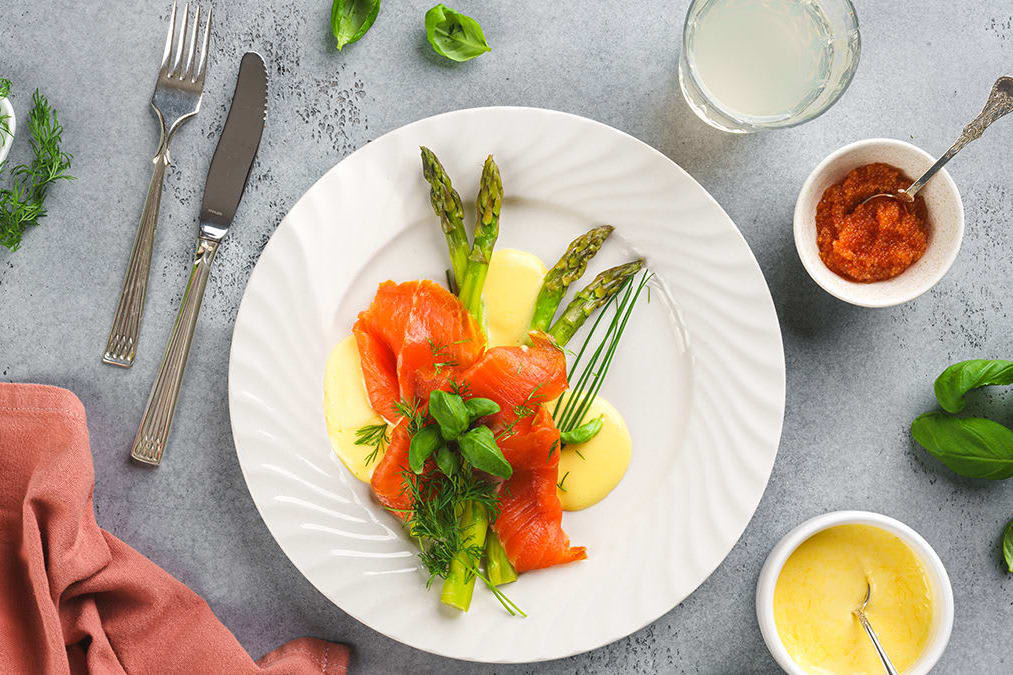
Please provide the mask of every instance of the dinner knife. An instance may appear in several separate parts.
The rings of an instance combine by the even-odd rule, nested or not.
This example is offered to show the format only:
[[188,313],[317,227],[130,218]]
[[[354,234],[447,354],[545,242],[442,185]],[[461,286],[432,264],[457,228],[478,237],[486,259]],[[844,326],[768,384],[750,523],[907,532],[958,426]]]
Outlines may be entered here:
[[166,447],[191,343],[210,271],[221,241],[227,234],[243,194],[262,135],[266,113],[267,93],[267,77],[265,64],[260,55],[249,51],[242,57],[236,88],[226,122],[209,167],[199,219],[199,233],[193,265],[169,341],[146,405],[131,451],[132,459],[151,465],[159,465]]

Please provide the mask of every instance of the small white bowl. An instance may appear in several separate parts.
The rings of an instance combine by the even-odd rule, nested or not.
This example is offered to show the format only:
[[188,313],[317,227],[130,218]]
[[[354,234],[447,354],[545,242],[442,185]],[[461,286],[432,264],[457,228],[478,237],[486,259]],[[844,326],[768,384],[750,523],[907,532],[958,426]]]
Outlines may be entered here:
[[898,276],[885,281],[862,283],[847,280],[827,268],[819,256],[815,219],[816,207],[827,187],[843,180],[847,173],[860,166],[876,162],[883,162],[897,167],[914,181],[935,163],[935,158],[912,144],[899,140],[878,138],[864,140],[849,144],[832,153],[815,168],[802,186],[794,211],[794,238],[799,257],[811,277],[828,293],[846,302],[865,307],[885,307],[900,304],[916,298],[937,283],[947,272],[958,254],[964,231],[964,213],[961,198],[956,185],[945,169],[940,170],[918,194],[925,200],[930,231],[928,246],[922,258]]
[[954,603],[952,590],[947,572],[941,560],[926,540],[911,528],[897,520],[881,514],[863,511],[837,511],[818,516],[806,521],[785,535],[774,547],[768,556],[760,573],[756,594],[756,609],[758,621],[766,646],[779,666],[790,675],[805,675],[805,671],[792,659],[779,636],[775,621],[773,604],[776,582],[785,562],[802,543],[818,532],[833,526],[848,524],[860,524],[878,527],[897,536],[911,548],[922,562],[928,575],[934,601],[933,622],[927,644],[917,661],[905,671],[905,675],[925,675],[931,670],[943,653],[950,637],[954,615]]
[[0,100],[0,115],[8,115],[9,119],[7,121],[10,132],[10,136],[0,131],[0,162],[4,161],[11,147],[16,129],[16,120],[13,108],[10,102],[6,97]]

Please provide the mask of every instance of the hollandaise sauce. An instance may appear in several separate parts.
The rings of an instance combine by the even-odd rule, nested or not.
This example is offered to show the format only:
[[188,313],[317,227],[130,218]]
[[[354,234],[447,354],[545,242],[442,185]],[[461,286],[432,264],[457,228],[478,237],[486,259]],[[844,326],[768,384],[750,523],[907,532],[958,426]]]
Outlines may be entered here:
[[853,612],[866,596],[867,583],[871,585],[871,599],[865,611],[893,664],[901,673],[916,661],[928,642],[934,614],[932,591],[922,562],[911,548],[895,535],[883,529],[868,525],[851,524],[832,527],[817,533],[801,544],[787,560],[777,580],[774,596],[774,613],[779,636],[792,658],[809,673],[830,674],[882,674],[883,665]]
[[379,456],[374,456],[370,462],[366,461],[375,447],[356,444],[357,430],[367,426],[384,424],[384,420],[371,409],[363,380],[359,355],[354,336],[349,335],[338,343],[333,349],[326,364],[324,386],[324,408],[328,435],[334,452],[356,478],[368,483]]

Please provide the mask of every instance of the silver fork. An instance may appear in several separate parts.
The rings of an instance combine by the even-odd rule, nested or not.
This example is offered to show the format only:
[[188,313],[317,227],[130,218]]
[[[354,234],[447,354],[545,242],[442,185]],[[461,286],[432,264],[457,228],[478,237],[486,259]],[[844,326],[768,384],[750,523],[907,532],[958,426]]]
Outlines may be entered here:
[[135,357],[148,281],[164,176],[171,161],[169,148],[172,137],[185,121],[196,115],[200,108],[206,73],[212,12],[208,9],[199,56],[196,52],[198,30],[200,22],[200,7],[196,4],[191,16],[189,0],[183,7],[181,21],[176,0],[173,1],[163,55],[151,104],[161,128],[159,147],[152,161],[154,169],[123,283],[118,305],[102,361],[107,364],[131,368]]

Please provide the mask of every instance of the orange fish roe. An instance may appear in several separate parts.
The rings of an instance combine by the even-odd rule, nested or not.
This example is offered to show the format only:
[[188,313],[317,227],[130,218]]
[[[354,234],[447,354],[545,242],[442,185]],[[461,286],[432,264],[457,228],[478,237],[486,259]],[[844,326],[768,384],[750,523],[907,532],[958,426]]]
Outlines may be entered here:
[[864,282],[883,281],[897,276],[922,257],[927,246],[929,233],[924,199],[917,195],[913,204],[883,197],[863,204],[864,199],[880,193],[894,193],[909,186],[912,182],[900,169],[884,163],[874,163],[854,169],[840,182],[830,186],[824,192],[816,210],[817,243],[821,259],[830,270],[849,280]]

